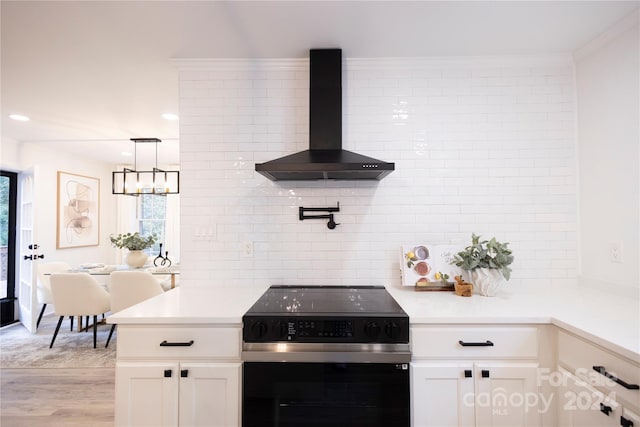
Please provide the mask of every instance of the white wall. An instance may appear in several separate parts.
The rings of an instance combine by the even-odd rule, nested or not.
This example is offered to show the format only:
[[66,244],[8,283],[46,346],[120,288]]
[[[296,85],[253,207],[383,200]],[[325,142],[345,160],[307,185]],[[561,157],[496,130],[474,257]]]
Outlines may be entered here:
[[[576,56],[576,68],[580,178],[580,236],[581,282],[636,295],[640,294],[640,200],[639,196],[640,180],[640,112],[639,108],[640,86],[638,13],[637,12],[579,51]],[[622,263],[612,262],[611,257],[611,246],[617,243],[622,245]]]
[[4,170],[15,172],[20,169],[19,152],[19,143],[12,139],[3,136],[0,146],[0,168]]
[[[44,144],[20,143],[17,158],[13,160],[19,163],[7,166],[14,170],[22,171],[32,167],[37,167],[37,186],[35,196],[35,204],[36,210],[34,217],[37,224],[37,243],[45,257],[44,261],[64,261],[74,266],[88,262],[99,262],[112,263],[116,252],[109,243],[108,237],[115,229],[115,209],[111,192],[111,169],[108,165],[47,148]],[[77,248],[61,249],[56,249],[57,171],[62,171],[80,175],[100,178],[100,232],[99,237],[100,245]],[[1,167],[6,167],[3,159]],[[3,150],[6,145],[3,140]]]
[[[304,60],[250,61],[217,60],[181,64],[180,83],[182,286],[212,286],[220,284],[399,284],[400,245],[420,243],[432,244],[468,243],[472,232],[510,242],[516,256],[512,286],[564,286],[574,282],[577,271],[577,210],[574,84],[572,60],[563,56],[538,58],[387,59],[371,60],[345,59],[343,78],[344,95],[343,148],[396,163],[396,171],[380,182],[271,182],[254,171],[254,164],[301,150],[308,147],[308,62]],[[298,207],[332,207],[339,200],[341,211],[335,215],[339,226],[332,232],[323,221],[298,221]],[[253,257],[243,254],[243,242],[254,242]]]

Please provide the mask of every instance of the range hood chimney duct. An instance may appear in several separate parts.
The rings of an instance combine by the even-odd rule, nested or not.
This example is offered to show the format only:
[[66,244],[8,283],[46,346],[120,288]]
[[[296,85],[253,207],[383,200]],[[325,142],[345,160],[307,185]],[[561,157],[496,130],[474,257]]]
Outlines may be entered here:
[[346,180],[380,180],[395,169],[395,164],[382,161],[342,149],[342,57],[340,49],[311,49],[310,54],[309,132],[309,150],[304,151],[263,163],[256,163],[255,170],[271,180],[321,180],[325,179]]

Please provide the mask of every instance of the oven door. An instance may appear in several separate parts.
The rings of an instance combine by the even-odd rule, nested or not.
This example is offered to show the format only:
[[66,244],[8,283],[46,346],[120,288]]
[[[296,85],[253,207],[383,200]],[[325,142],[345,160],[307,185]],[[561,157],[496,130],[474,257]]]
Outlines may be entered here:
[[409,368],[407,363],[305,363],[273,362],[245,362],[243,369],[243,390],[242,427],[344,426],[357,427],[371,427],[381,426],[410,427]]

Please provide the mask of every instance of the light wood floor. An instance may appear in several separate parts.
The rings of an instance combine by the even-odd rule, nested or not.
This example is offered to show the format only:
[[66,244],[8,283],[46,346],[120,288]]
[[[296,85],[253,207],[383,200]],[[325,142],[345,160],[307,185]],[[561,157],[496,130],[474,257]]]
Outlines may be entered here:
[[114,419],[114,383],[115,375],[114,368],[70,369],[39,369],[0,369],[0,427],[55,427],[59,426],[70,427],[113,427]]

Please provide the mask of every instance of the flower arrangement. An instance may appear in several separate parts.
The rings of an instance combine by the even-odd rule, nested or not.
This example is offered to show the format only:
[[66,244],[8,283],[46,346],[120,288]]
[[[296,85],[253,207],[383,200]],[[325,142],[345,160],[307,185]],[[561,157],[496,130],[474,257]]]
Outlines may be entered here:
[[481,268],[495,269],[500,271],[506,280],[509,280],[511,271],[509,265],[515,260],[511,250],[506,246],[510,243],[501,243],[496,241],[495,237],[490,240],[480,240],[480,236],[472,234],[472,240],[471,245],[466,247],[463,251],[458,252],[453,258],[452,263],[466,271],[472,271]]
[[134,233],[129,233],[119,234],[115,236],[110,236],[110,240],[113,247],[123,249],[121,248],[125,248],[131,251],[144,250],[148,248],[152,247],[157,240],[157,236],[153,234],[146,237],[141,236],[138,232]]

